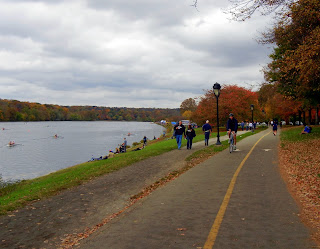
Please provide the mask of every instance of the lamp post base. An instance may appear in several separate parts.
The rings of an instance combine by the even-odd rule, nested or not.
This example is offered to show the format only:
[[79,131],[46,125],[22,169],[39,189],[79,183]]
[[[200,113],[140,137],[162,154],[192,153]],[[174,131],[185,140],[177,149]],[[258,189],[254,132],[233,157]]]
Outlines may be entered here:
[[220,139],[218,134],[217,139],[216,145],[221,145]]

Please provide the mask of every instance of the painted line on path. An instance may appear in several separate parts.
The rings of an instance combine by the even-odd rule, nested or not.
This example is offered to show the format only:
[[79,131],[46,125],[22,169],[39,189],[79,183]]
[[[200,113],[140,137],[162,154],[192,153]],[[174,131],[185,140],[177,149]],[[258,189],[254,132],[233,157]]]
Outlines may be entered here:
[[232,193],[238,176],[244,164],[249,157],[256,146],[263,138],[271,133],[271,131],[270,131],[259,139],[253,146],[246,156],[242,161],[238,167],[232,178],[228,188],[225,196],[219,210],[213,225],[208,236],[205,244],[203,248],[204,249],[211,249],[214,245],[221,224],[230,199]]

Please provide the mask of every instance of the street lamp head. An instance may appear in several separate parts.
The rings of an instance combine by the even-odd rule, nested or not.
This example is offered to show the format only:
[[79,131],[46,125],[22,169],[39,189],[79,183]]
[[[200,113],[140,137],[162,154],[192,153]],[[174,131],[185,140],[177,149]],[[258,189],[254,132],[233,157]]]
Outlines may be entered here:
[[218,97],[219,97],[220,93],[220,91],[221,87],[219,83],[215,83],[213,86],[213,91],[215,96]]
[[252,103],[250,107],[251,111],[255,110],[254,109],[254,105]]

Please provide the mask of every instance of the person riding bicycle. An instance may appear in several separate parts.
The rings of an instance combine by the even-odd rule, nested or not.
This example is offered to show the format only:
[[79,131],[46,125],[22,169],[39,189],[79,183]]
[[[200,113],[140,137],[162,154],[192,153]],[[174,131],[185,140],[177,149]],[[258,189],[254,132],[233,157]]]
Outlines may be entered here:
[[233,114],[231,112],[229,115],[229,118],[227,122],[227,132],[230,139],[231,132],[233,133],[234,137],[234,150],[236,150],[236,135],[238,127],[238,121],[235,119]]

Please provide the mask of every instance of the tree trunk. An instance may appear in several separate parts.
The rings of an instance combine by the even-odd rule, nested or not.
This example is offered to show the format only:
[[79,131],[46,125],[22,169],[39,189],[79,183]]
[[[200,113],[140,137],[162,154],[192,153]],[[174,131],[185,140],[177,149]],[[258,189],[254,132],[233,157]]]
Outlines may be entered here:
[[299,112],[298,119],[300,125],[301,120],[301,116],[302,112],[300,109]]
[[312,121],[312,114],[311,113],[312,109],[310,107],[309,112],[309,125],[311,125]]

